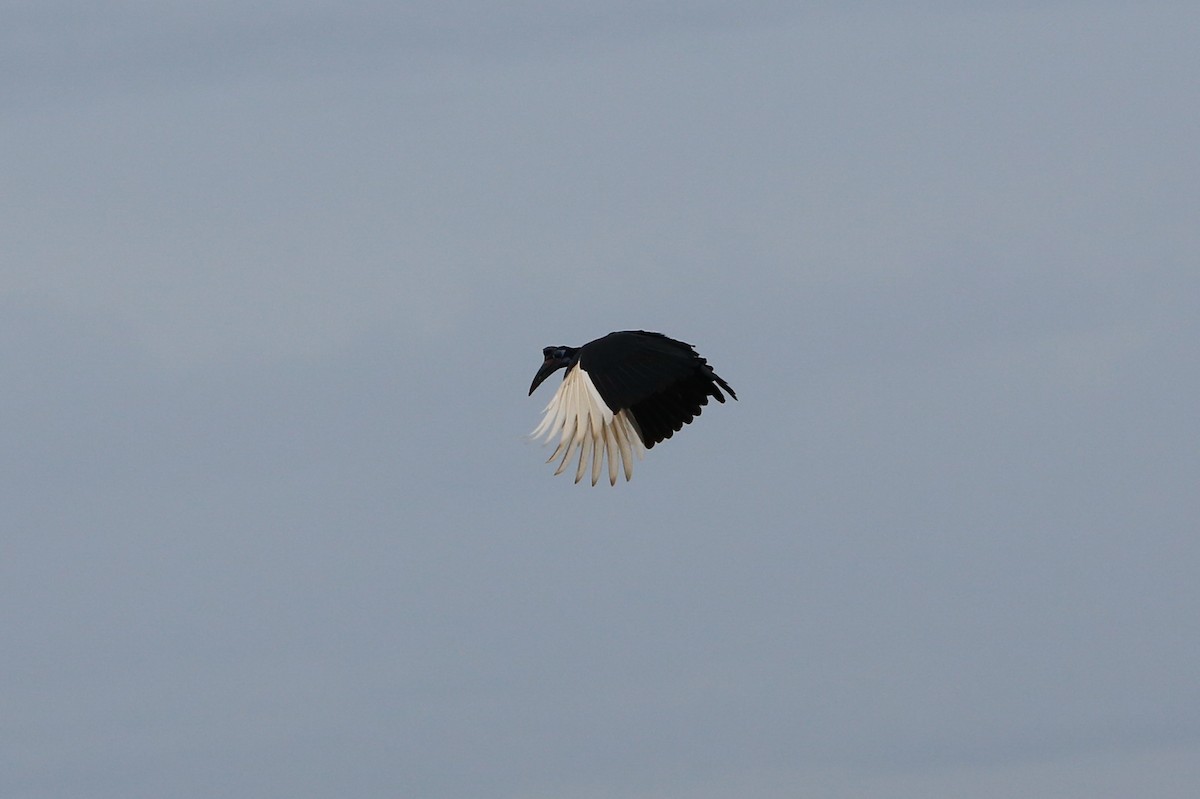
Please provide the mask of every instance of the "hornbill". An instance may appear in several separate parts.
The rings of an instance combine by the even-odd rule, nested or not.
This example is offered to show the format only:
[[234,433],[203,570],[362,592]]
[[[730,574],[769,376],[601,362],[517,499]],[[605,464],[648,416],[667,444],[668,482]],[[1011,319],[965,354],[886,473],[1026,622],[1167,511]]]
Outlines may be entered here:
[[529,395],[555,370],[566,367],[565,378],[544,411],[544,418],[530,436],[548,441],[557,434],[560,441],[547,463],[562,457],[555,474],[561,474],[578,449],[575,483],[580,482],[590,462],[592,486],[598,482],[606,456],[610,485],[616,484],[619,460],[627,481],[632,477],[634,452],[640,459],[645,451],[671,436],[701,413],[710,396],[724,404],[723,390],[736,400],[735,392],[690,345],[658,333],[642,331],[618,331],[578,347],[557,346],[543,348],[544,362],[533,379]]

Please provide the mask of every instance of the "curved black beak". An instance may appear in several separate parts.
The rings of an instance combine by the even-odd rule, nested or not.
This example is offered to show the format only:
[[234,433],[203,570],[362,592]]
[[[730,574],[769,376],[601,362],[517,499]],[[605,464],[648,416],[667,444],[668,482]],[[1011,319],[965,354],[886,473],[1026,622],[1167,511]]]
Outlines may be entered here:
[[529,391],[530,396],[540,384],[559,368],[564,365],[561,361],[547,357],[545,361],[536,374],[531,384]]

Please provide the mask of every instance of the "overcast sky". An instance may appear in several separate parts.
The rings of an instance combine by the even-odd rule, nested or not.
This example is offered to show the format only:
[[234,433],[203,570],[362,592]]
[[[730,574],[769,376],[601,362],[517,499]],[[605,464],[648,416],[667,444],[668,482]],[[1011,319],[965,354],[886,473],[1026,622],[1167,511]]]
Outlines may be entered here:
[[[904,798],[1194,799],[1200,789],[1200,11],[1196,3],[933,3],[635,2],[73,2],[9,2],[0,45],[0,795],[17,799],[162,799],[346,797],[549,799]],[[739,394],[648,455],[629,484],[574,485],[527,439],[558,378],[526,397],[542,349],[636,327],[692,342]]]

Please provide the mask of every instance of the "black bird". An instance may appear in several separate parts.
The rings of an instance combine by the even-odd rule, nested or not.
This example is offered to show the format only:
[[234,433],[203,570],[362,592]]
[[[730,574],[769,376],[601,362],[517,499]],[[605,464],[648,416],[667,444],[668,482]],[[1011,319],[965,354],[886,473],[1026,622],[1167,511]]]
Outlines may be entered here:
[[736,400],[736,394],[691,346],[656,332],[623,331],[610,334],[577,348],[561,346],[543,348],[544,362],[533,379],[529,395],[556,369],[567,367],[563,382],[544,411],[544,419],[531,435],[549,440],[559,434],[559,444],[547,462],[562,458],[555,475],[563,473],[575,449],[579,449],[575,480],[578,484],[591,462],[592,486],[598,482],[606,455],[610,484],[615,485],[619,460],[627,481],[632,477],[634,451],[640,459],[645,451],[674,434],[700,414],[710,396],[724,404],[723,390]]

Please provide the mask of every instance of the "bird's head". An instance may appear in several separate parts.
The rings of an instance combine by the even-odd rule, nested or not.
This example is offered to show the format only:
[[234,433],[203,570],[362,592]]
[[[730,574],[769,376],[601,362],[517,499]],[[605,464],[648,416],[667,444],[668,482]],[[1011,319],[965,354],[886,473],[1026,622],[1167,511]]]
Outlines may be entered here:
[[568,367],[573,364],[577,356],[578,349],[564,346],[556,346],[543,348],[544,361],[534,378],[529,390],[529,396],[548,377],[559,368]]

